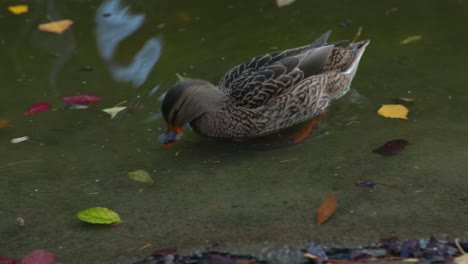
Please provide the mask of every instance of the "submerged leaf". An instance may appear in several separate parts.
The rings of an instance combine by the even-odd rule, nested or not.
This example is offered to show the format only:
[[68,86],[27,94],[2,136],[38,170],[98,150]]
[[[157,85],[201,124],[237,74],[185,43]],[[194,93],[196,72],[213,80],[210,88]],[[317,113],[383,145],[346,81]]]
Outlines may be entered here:
[[393,101],[400,103],[413,103],[417,100],[414,98],[408,98],[404,97],[400,97],[398,98],[393,98]]
[[29,137],[28,136],[24,136],[22,137],[14,138],[9,141],[14,144],[29,140]]
[[42,249],[38,249],[33,251],[28,254],[22,259],[21,264],[54,264],[55,262],[55,254]]
[[287,6],[295,2],[295,0],[276,0],[276,3],[278,7],[282,7]]
[[422,39],[422,36],[418,35],[412,35],[414,36],[410,36],[401,41],[400,44],[403,45],[411,43],[419,40]]
[[10,122],[8,119],[0,119],[0,128],[4,128],[8,126]]
[[150,174],[147,172],[143,170],[137,170],[129,172],[128,171],[128,176],[132,179],[139,182],[149,183],[153,184],[154,182],[154,181]]
[[126,109],[128,107],[124,106],[122,107],[115,107],[103,109],[101,110],[103,111],[111,116],[111,120],[112,119],[120,112]]
[[17,260],[16,259],[6,258],[0,257],[0,264],[17,264]]
[[333,214],[336,209],[337,205],[336,197],[332,194],[329,194],[326,198],[322,203],[317,212],[317,214],[316,225],[319,226],[329,219],[329,217]]
[[355,184],[356,186],[361,187],[372,189],[375,188],[376,185],[374,181],[370,180],[358,180],[360,181],[356,181]]
[[23,115],[28,115],[45,111],[51,108],[51,104],[47,102],[42,102],[34,104],[28,108],[26,112],[23,113]]
[[65,20],[61,20],[47,23],[41,24],[37,27],[42,31],[54,33],[61,34],[67,29],[74,23],[72,20],[66,19]]
[[392,118],[407,119],[407,115],[409,112],[408,108],[400,104],[391,104],[385,105],[385,104],[381,106],[381,107],[377,112],[378,114],[388,118]]
[[61,97],[60,99],[67,104],[72,105],[89,105],[96,102],[100,101],[103,99],[101,97],[94,94],[77,94],[77,95]]
[[191,80],[191,78],[184,76],[183,76],[178,73],[176,73],[176,78],[177,76],[178,82],[179,82],[187,80]]
[[392,140],[385,143],[385,144],[378,148],[372,151],[375,153],[386,156],[391,156],[395,155],[399,153],[408,145],[408,141],[404,139],[395,139],[397,140]]
[[101,207],[92,207],[94,208],[89,208],[81,211],[77,213],[77,217],[82,221],[95,224],[109,224],[121,222],[120,216],[115,212],[107,208]]
[[28,12],[28,5],[16,5],[14,6],[10,6],[9,5],[8,10],[11,12],[17,15],[22,14]]

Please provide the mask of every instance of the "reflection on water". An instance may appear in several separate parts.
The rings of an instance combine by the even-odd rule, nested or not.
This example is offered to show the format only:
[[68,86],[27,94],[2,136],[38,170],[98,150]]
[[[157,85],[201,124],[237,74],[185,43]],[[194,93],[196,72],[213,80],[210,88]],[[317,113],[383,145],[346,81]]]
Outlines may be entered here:
[[134,57],[130,65],[125,66],[117,64],[113,59],[114,53],[120,43],[126,38],[138,30],[145,20],[145,15],[141,14],[129,14],[130,7],[122,7],[120,0],[108,0],[101,4],[96,14],[96,38],[100,55],[109,65],[113,78],[118,81],[131,81],[136,88],[144,83],[152,68],[159,58],[161,54],[162,42],[160,38],[151,38],[145,42],[144,46],[140,50]]

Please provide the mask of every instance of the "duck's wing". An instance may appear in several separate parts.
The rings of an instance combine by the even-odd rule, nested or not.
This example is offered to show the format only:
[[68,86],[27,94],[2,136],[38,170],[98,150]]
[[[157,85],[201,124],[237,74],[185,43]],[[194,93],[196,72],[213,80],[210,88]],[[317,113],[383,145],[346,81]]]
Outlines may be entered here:
[[256,57],[235,67],[231,70],[221,79],[219,87],[230,97],[235,105],[250,108],[256,108],[263,105],[273,98],[284,93],[289,88],[294,86],[306,78],[321,72],[326,64],[334,45],[332,44],[325,44],[331,32],[326,32],[311,44],[306,46],[268,54]]

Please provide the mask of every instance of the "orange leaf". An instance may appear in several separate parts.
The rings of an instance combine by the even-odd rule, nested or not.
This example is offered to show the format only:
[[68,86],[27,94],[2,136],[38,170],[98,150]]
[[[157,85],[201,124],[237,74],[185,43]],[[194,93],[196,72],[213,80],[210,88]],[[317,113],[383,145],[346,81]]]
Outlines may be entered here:
[[69,27],[73,24],[73,21],[68,19],[64,19],[66,20],[61,20],[43,24],[41,24],[38,26],[39,30],[49,32],[60,34],[61,34]]
[[7,119],[0,119],[0,128],[2,128],[7,127],[10,121]]
[[336,208],[337,204],[336,198],[333,194],[329,194],[326,198],[322,203],[317,212],[317,216],[316,225],[319,226],[323,223],[328,220],[328,219],[334,212]]

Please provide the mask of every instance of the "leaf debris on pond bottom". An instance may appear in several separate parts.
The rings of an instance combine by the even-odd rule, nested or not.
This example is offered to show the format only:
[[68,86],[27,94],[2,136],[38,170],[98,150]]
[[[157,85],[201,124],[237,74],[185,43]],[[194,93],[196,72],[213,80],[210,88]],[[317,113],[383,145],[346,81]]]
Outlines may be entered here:
[[384,156],[391,156],[396,155],[402,151],[408,144],[408,141],[404,139],[395,139],[397,140],[392,140],[387,142],[383,145],[378,148],[373,150],[373,152]]
[[418,35],[412,35],[414,36],[410,36],[404,39],[399,43],[402,45],[408,44],[414,42],[415,42],[422,39],[422,36]]
[[319,226],[328,220],[328,219],[334,212],[336,210],[337,204],[335,195],[331,194],[329,194],[322,203],[317,211],[317,214],[316,225]]
[[148,172],[144,170],[139,170],[141,169],[129,172],[128,171],[128,176],[132,179],[139,182],[149,183],[153,184],[154,182],[154,180]]

